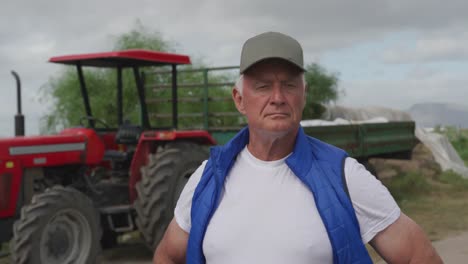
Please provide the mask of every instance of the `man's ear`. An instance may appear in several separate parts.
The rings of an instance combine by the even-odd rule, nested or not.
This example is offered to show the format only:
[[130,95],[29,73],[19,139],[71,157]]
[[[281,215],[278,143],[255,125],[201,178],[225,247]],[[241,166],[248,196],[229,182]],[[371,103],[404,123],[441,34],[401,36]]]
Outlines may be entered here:
[[232,97],[234,102],[237,109],[241,114],[245,114],[245,110],[244,107],[242,94],[241,94],[235,86],[232,90]]

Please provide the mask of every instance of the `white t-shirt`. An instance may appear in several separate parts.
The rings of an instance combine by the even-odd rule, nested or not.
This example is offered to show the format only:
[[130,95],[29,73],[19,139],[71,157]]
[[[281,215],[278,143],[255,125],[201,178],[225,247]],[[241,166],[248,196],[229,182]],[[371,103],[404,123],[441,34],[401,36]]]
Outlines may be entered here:
[[[294,175],[285,162],[286,158],[274,161],[263,161],[256,158],[245,148],[240,154],[226,179],[221,201],[208,226],[203,243],[203,249],[207,264],[262,263],[274,264],[295,263],[333,263],[332,248],[324,225],[316,208],[314,198],[309,189]],[[400,209],[386,188],[360,164],[354,158],[347,158],[345,162],[345,175],[350,195],[360,226],[362,240],[366,244],[378,233],[394,222],[400,216]],[[175,209],[175,219],[179,226],[189,234],[191,226],[190,213],[193,193],[200,179],[206,163],[205,161],[191,177],[181,194]]]

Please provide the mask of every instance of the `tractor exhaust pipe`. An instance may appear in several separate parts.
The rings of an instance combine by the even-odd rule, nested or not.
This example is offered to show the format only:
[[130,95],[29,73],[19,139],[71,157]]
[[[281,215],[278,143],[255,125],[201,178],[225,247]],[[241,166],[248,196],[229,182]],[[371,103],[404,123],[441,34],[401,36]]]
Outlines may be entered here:
[[25,127],[24,116],[22,113],[21,92],[21,84],[19,76],[15,71],[11,71],[11,72],[14,77],[16,81],[17,91],[17,113],[15,116],[15,136],[24,136],[25,134]]

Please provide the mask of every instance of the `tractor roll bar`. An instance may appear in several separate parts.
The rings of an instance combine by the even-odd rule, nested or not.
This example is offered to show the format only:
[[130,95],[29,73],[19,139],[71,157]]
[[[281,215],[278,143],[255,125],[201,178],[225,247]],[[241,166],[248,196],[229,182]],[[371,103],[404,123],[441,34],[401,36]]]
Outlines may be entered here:
[[173,125],[174,129],[177,129],[178,127],[178,108],[177,104],[178,100],[177,95],[177,73],[176,66],[174,63],[172,66],[172,106],[173,116],[172,114],[173,120]]
[[144,129],[149,129],[150,127],[149,119],[145,97],[144,85],[143,85],[140,74],[139,69],[139,67],[135,66],[134,65],[133,70],[136,84],[140,103],[141,111],[142,125]]
[[[84,79],[81,62],[77,62],[76,66],[80,84],[80,87],[85,106],[86,115],[89,117],[92,117],[91,107],[90,106],[89,97],[87,92],[86,85]],[[92,118],[88,118],[88,123],[90,128],[94,128],[95,126],[94,120]]]

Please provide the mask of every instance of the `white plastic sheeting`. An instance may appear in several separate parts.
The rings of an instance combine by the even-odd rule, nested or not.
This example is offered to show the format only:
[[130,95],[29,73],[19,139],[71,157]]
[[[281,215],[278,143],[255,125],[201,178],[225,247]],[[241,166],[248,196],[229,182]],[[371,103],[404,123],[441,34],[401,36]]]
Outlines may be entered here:
[[[340,106],[328,106],[326,111],[322,116],[323,120],[305,120],[301,121],[301,126],[314,126],[337,125],[349,124],[368,123],[379,123],[393,121],[412,121],[411,116],[407,113],[402,111],[380,107],[358,108],[351,108]],[[460,157],[447,138],[443,135],[426,131],[416,123],[416,136],[424,145],[430,149],[436,161],[444,171],[448,170],[452,170],[459,174],[465,178],[468,178],[468,169]]]
[[448,170],[452,170],[461,175],[465,178],[468,178],[468,168],[464,165],[464,161],[460,157],[449,141],[446,136],[439,134],[425,131],[422,127],[416,126],[416,137],[426,146],[430,149],[436,161],[441,167],[444,171]]
[[374,123],[385,123],[389,122],[389,120],[383,117],[376,117],[378,118],[373,118],[366,120],[348,120],[341,118],[337,118],[332,121],[324,120],[320,119],[308,120],[303,120],[299,123],[304,127],[321,126],[343,125],[355,124]]
[[340,106],[327,106],[326,110],[322,116],[322,119],[329,120],[334,120],[340,118],[347,120],[361,121],[366,120],[370,120],[376,118],[384,118],[390,121],[412,121],[411,116],[407,113],[402,111],[396,110],[380,107],[356,108],[351,108]]

